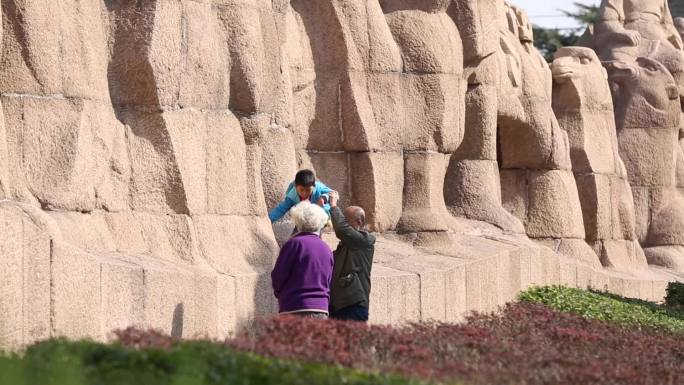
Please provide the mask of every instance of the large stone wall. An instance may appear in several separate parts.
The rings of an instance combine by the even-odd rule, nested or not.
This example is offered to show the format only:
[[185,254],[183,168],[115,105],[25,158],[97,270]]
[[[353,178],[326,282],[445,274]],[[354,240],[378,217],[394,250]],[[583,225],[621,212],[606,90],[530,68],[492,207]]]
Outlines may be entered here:
[[[256,316],[275,313],[269,275],[280,242],[291,232],[287,222],[270,225],[266,213],[277,203],[298,168],[309,167],[341,194],[343,204],[363,205],[379,238],[374,267],[371,320],[381,323],[427,320],[457,321],[469,310],[492,311],[532,284],[561,284],[596,288],[648,299],[662,299],[665,283],[684,274],[684,155],[679,143],[684,51],[668,12],[656,30],[636,22],[623,26],[618,2],[639,15],[661,8],[658,1],[603,1],[602,20],[584,39],[589,48],[564,48],[550,67],[532,45],[532,29],[524,11],[501,0],[91,0],[3,0],[0,69],[0,275],[0,346],[15,347],[53,336],[108,338],[112,330],[129,326],[152,327],[180,337],[226,337]],[[334,246],[333,234],[324,236]]]

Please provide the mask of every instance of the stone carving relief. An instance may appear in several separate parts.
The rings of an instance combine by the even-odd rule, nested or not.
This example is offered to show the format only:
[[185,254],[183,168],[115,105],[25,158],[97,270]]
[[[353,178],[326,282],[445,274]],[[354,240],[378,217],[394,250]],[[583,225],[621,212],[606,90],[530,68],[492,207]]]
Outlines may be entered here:
[[628,60],[638,57],[650,57],[663,63],[675,78],[677,82],[681,85],[684,68],[684,56],[682,39],[675,26],[670,12],[667,0],[605,0],[601,2],[600,13],[600,19],[595,28],[595,46],[600,58],[604,61],[621,60]]
[[582,40],[589,48],[562,48],[551,68],[533,45],[532,26],[523,10],[501,0],[259,0],[253,1],[3,0],[0,39],[0,236],[3,308],[10,309],[0,319],[0,346],[19,346],[50,335],[103,338],[107,331],[137,324],[177,333],[181,321],[184,335],[226,336],[257,314],[272,314],[274,302],[268,274],[277,251],[277,236],[289,237],[291,228],[269,222],[265,213],[279,201],[297,168],[313,168],[320,179],[341,192],[342,205],[357,204],[367,209],[369,228],[379,233],[375,300],[387,320],[456,319],[469,310],[492,310],[531,283],[579,282],[582,271],[594,282],[612,283],[611,270],[626,274],[648,271],[646,262],[684,271],[684,169],[682,99],[684,87],[683,20],[672,20],[665,1],[604,0],[600,21]]
[[445,183],[444,194],[449,211],[454,215],[490,223],[506,231],[517,233],[526,232],[521,221],[502,207],[501,186],[497,157],[497,125],[500,69],[497,52],[499,48],[499,23],[497,18],[490,15],[498,15],[502,10],[503,4],[493,0],[470,1],[458,0],[451,3],[448,13],[456,23],[462,37],[464,52],[464,77],[467,81],[468,87],[465,97],[465,129],[463,141],[450,160]]
[[504,72],[500,77],[498,118],[501,174],[504,206],[525,224],[527,235],[548,245],[560,253],[582,260],[592,265],[599,265],[599,259],[585,241],[585,231],[576,183],[571,170],[570,151],[567,135],[560,127],[553,112],[551,89],[552,83],[551,70],[536,50],[530,49],[531,40],[523,12],[507,3],[500,17],[500,35],[499,66]]
[[676,22],[672,19],[667,1],[622,0],[603,0],[600,10],[600,20],[595,24],[592,45],[609,71],[614,104],[620,154],[626,167],[634,198],[637,237],[644,248],[649,263],[673,267],[681,265],[678,261],[684,259],[684,255],[675,248],[679,241],[673,239],[671,235],[680,231],[676,213],[684,209],[678,189],[684,184],[684,153],[679,143],[681,129],[682,99],[684,87],[684,46]]
[[402,69],[402,61],[399,49],[393,39],[378,1],[320,1],[313,6],[307,1],[293,1],[288,24],[288,34],[287,51],[290,58],[290,75],[293,91],[296,145],[300,167],[312,167],[322,179],[340,190],[343,205],[353,201],[366,207],[370,226],[379,231],[396,228],[402,212],[402,193],[404,173],[402,151],[404,140],[400,77]]
[[444,197],[444,183],[449,157],[461,143],[464,131],[466,84],[463,80],[463,49],[459,32],[454,21],[446,14],[451,1],[435,0],[418,2],[403,0],[382,0],[381,5],[391,32],[400,50],[403,63],[403,75],[401,79],[401,103],[404,112],[401,129],[403,133],[404,172],[403,211],[398,227],[405,232],[433,231],[446,231],[448,227],[446,220],[447,213]]
[[577,183],[584,221],[587,242],[593,246],[603,265],[628,270],[637,267],[646,268],[646,259],[636,237],[634,204],[626,170],[619,153],[613,106],[607,74],[593,50],[579,47],[564,47],[557,51],[552,67],[554,83],[553,92],[553,108],[561,126],[568,134],[573,172]]
[[657,260],[650,255],[649,246],[662,245],[664,239],[670,239],[677,233],[679,224],[659,218],[664,215],[668,217],[682,209],[681,202],[676,189],[676,170],[680,109],[680,100],[677,86],[674,79],[664,65],[652,59],[640,57],[631,62],[616,61],[607,65],[613,89],[620,153],[627,170],[634,197],[637,229],[637,234],[652,264]]

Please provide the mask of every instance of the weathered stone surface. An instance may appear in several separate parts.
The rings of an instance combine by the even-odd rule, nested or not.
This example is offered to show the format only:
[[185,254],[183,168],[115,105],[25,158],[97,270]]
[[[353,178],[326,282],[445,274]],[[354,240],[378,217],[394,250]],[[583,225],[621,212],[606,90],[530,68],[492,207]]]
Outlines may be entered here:
[[104,100],[107,94],[107,25],[103,15],[104,4],[98,3],[90,3],[78,6],[74,0],[68,0],[44,6],[35,2],[22,0],[13,0],[3,4],[3,22],[5,31],[3,42],[3,68],[7,68],[0,77],[0,88],[4,92],[45,96],[52,95],[63,95],[69,97]]
[[565,47],[557,50],[552,67],[552,72],[554,80],[553,107],[561,126],[568,134],[573,171],[584,173],[614,174],[618,167],[615,163],[618,159],[612,101],[606,72],[595,53],[591,49],[576,47]]
[[661,266],[677,271],[681,271],[684,267],[684,247],[676,245],[677,246],[657,246],[645,248],[644,251],[649,264]]
[[601,242],[601,249],[600,256],[602,264],[607,267],[611,267],[623,271],[628,271],[631,269],[646,268],[646,257],[640,245],[636,241],[620,240],[605,240]]
[[527,214],[529,202],[527,183],[528,172],[524,170],[508,169],[502,169],[500,171],[503,207],[517,218],[525,225],[527,222]]
[[292,176],[296,173],[297,165],[296,155],[292,134],[288,128],[275,125],[270,125],[264,134],[260,147],[262,151],[261,178],[265,199],[266,207],[275,207],[281,200],[286,189],[291,182]]
[[[193,221],[198,234],[199,248],[203,260],[220,273],[230,275],[258,272],[263,272],[270,268],[275,261],[277,254],[277,246],[267,219],[255,217],[233,216],[220,216],[212,215],[196,217]],[[242,256],[236,259],[235,256]]]
[[[50,336],[110,338],[112,329],[133,326],[156,328],[180,338],[231,336],[257,316],[269,316],[277,310],[269,275],[279,244],[292,234],[290,222],[270,224],[265,214],[279,202],[297,169],[310,168],[341,195],[341,204],[365,207],[369,228],[378,234],[370,309],[372,323],[399,323],[425,320],[458,321],[470,310],[493,311],[530,285],[560,284],[601,289],[652,299],[661,299],[668,269],[684,271],[683,154],[679,145],[684,74],[682,45],[667,11],[649,8],[658,2],[605,0],[598,26],[582,40],[599,54],[584,48],[563,48],[551,69],[533,45],[532,26],[523,10],[506,2],[486,0],[343,0],[241,1],[211,0],[79,2],[64,0],[43,4],[30,0],[2,1],[0,73],[0,252],[2,259],[0,346],[16,348]],[[650,22],[645,24],[625,17],[630,9]],[[611,88],[597,59],[605,60]],[[323,236],[334,247],[333,232]],[[649,270],[646,260],[660,270]]]
[[576,184],[571,175],[570,146],[567,134],[559,125],[553,109],[552,89],[553,83],[551,69],[532,45],[532,30],[524,11],[505,2],[499,18],[500,46],[497,55],[500,71],[499,82],[498,115],[499,162],[501,169],[501,178],[503,205],[524,223],[527,235],[533,238],[583,239],[585,234],[579,197]]
[[52,246],[51,253],[51,302],[51,323],[53,336],[68,336],[74,338],[82,338],[103,339],[102,323],[104,315],[102,311],[101,294],[101,266],[100,261],[97,257],[69,244],[57,243]]
[[684,245],[684,203],[680,197],[678,197],[660,210],[657,215],[653,218],[649,229],[648,244],[655,246],[678,245]]
[[120,330],[132,326],[141,327],[145,325],[143,312],[144,306],[144,299],[145,271],[142,267],[126,262],[101,264],[101,276],[100,280],[102,300],[102,328],[106,338],[110,337],[108,333],[114,330]]
[[[678,211],[681,204],[676,189],[679,183],[681,148],[679,143],[681,130],[682,100],[684,93],[684,45],[665,1],[651,1],[629,0],[625,1],[603,0],[599,20],[593,28],[593,35],[584,39],[587,44],[594,48],[608,70],[615,111],[619,149],[633,191],[637,238],[645,248],[668,244],[679,230],[671,213]],[[671,248],[669,253],[655,253],[649,261],[664,261],[660,256],[676,254],[676,248]]]
[[4,316],[0,326],[0,346],[22,346],[51,336],[50,306],[50,283],[51,279],[50,262],[50,238],[37,227],[23,210],[11,204],[3,203],[0,206],[0,224],[3,236],[0,246],[0,255],[2,255],[2,295],[0,303]]
[[[623,157],[627,160],[625,164],[631,183],[636,186],[648,186],[671,187],[675,186],[676,155],[674,145],[678,136],[675,131],[671,129],[646,128],[644,129],[625,129],[620,132],[619,143]],[[663,149],[655,153],[650,150],[656,148]]]
[[405,175],[404,168],[404,156],[400,153],[360,153],[351,155],[351,165],[354,177],[352,181],[352,186],[354,202],[365,208],[368,216],[367,221],[370,227],[376,231],[385,231],[395,228],[402,215],[404,179]]
[[597,255],[597,251],[593,248],[583,239],[564,238],[562,239],[545,239],[541,238],[536,240],[536,242],[547,247],[559,255],[567,257],[570,260],[581,263],[594,268],[600,268],[601,264]]
[[448,209],[454,215],[480,220],[493,224],[501,229],[518,233],[524,233],[524,228],[521,222],[510,213],[503,209],[501,194],[502,188],[497,165],[495,161],[483,160],[468,160],[454,161],[453,157],[448,168],[444,188],[444,195]]
[[[552,237],[565,238],[575,238],[584,239],[585,235],[581,209],[575,181],[570,171],[559,171],[536,172],[531,175],[529,181],[529,200],[527,230],[528,235],[537,238],[548,238]],[[565,215],[559,215],[562,211]]]
[[405,163],[404,176],[403,211],[398,228],[405,232],[420,231],[438,231],[448,229],[444,219],[447,214],[443,193],[444,185],[444,176],[446,172],[448,157],[443,154],[435,153],[405,153],[404,158]]
[[561,125],[568,133],[573,172],[577,183],[587,241],[594,246],[604,265],[626,269],[646,266],[646,261],[639,245],[632,242],[636,237],[633,198],[618,150],[618,142],[607,72],[602,66],[594,52],[588,48],[571,47],[558,50],[552,68],[554,78],[553,105]]
[[621,60],[643,56],[649,56],[665,65],[667,69],[674,77],[679,79],[684,68],[684,55],[682,39],[675,26],[666,0],[653,1],[633,0],[622,1],[612,0],[603,0],[601,6],[598,21],[595,26],[595,34],[593,45],[603,61]]
[[684,255],[683,251],[684,241],[682,234],[684,231],[684,203],[679,195],[663,206],[651,220],[647,241],[649,247],[644,250],[649,263],[655,265],[666,267],[678,271],[684,268]]

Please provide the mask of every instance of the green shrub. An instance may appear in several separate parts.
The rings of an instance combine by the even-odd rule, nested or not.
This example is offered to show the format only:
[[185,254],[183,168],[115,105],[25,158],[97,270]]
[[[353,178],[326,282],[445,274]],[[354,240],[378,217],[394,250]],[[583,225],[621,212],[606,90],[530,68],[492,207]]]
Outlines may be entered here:
[[669,306],[676,307],[684,309],[684,283],[676,282],[670,282],[667,287],[666,294],[665,303]]
[[592,319],[611,322],[626,326],[648,327],[659,328],[677,332],[684,332],[684,311],[674,308],[636,299],[629,299],[610,294],[556,286],[551,287],[535,287],[519,294],[520,301],[540,303],[554,310],[577,314]]
[[89,342],[69,342],[62,340],[52,340],[30,347],[22,358],[16,355],[0,357],[0,384],[23,385],[92,385],[210,385],[237,384],[246,385],[335,384],[366,385],[374,384],[397,385],[417,385],[421,382],[384,374],[366,373],[338,367],[266,358],[246,353],[237,352],[218,344],[207,342],[188,342],[180,343],[167,350],[155,349],[133,350],[117,345],[106,345]]

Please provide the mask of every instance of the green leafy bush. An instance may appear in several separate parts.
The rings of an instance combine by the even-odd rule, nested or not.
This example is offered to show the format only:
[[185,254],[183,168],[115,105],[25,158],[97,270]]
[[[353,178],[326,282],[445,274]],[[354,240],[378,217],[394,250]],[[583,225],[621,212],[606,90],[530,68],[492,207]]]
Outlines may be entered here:
[[684,310],[684,283],[676,282],[670,282],[667,288],[665,301],[668,306],[676,307]]
[[243,385],[336,384],[365,385],[375,384],[396,385],[417,385],[422,383],[384,374],[366,373],[338,367],[266,358],[251,354],[238,352],[221,345],[209,342],[185,342],[176,344],[168,349],[148,348],[141,350],[129,349],[117,344],[106,345],[89,342],[69,342],[62,340],[53,340],[30,347],[23,357],[15,356],[0,357],[0,384],[23,385],[91,385],[208,385],[239,384]]
[[684,332],[684,311],[673,307],[658,305],[651,302],[624,298],[611,294],[557,286],[541,287],[532,288],[519,294],[519,300],[529,302],[540,303],[554,310],[577,314],[587,318],[615,323],[625,326],[630,326],[659,328],[677,332]]

